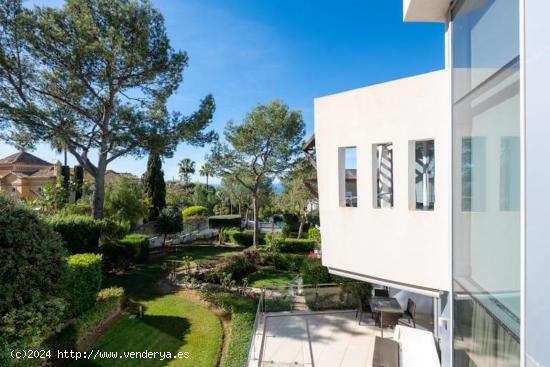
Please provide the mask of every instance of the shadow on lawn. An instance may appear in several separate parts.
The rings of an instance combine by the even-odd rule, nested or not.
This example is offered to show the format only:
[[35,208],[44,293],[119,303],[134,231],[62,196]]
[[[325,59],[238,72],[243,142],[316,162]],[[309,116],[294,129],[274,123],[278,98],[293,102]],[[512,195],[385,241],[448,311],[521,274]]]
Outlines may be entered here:
[[[141,318],[123,320],[120,326],[114,328],[115,336],[107,334],[103,341],[95,345],[93,349],[103,352],[103,358],[98,357],[94,360],[81,360],[77,362],[64,364],[66,366],[116,366],[120,365],[127,366],[165,366],[175,359],[179,350],[186,342],[186,337],[190,328],[190,323],[186,318],[180,317],[157,315],[145,315]],[[162,352],[162,358],[159,354],[155,358],[125,357],[124,352],[146,352]],[[118,352],[117,359],[107,358],[106,353]],[[127,333],[128,337],[121,340],[120,333]],[[149,345],[158,345],[152,349]],[[173,357],[168,358],[168,353]]]

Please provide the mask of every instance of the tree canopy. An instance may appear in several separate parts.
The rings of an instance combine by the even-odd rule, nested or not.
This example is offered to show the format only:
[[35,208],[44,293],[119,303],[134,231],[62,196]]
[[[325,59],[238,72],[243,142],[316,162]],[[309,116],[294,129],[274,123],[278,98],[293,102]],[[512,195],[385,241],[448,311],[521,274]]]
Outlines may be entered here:
[[185,184],[189,184],[190,182],[191,175],[195,173],[195,162],[192,160],[188,158],[184,158],[178,163],[178,167],[179,173],[181,179]]
[[207,160],[217,175],[231,177],[250,192],[253,200],[253,208],[255,227],[253,244],[257,246],[259,233],[258,228],[258,214],[260,202],[259,193],[263,179],[272,180],[276,177],[282,175],[293,163],[297,155],[301,150],[305,128],[301,112],[289,109],[287,105],[280,101],[275,100],[267,104],[257,106],[247,114],[242,124],[238,125],[230,121],[226,126],[224,133],[227,144],[219,142],[215,144]]
[[34,143],[41,141],[53,142],[66,148],[95,180],[95,192],[93,202],[93,216],[99,218],[103,216],[104,176],[108,164],[124,155],[140,156],[153,149],[162,156],[170,156],[180,141],[201,145],[215,137],[215,133],[203,131],[211,120],[214,109],[214,99],[210,94],[202,100],[197,111],[188,116],[167,110],[166,101],[178,88],[182,80],[182,73],[188,62],[187,53],[173,50],[167,35],[162,14],[146,0],[67,0],[62,8],[38,7],[30,10],[23,7],[21,0],[0,1],[0,124],[5,125],[1,138],[19,146],[32,147]]

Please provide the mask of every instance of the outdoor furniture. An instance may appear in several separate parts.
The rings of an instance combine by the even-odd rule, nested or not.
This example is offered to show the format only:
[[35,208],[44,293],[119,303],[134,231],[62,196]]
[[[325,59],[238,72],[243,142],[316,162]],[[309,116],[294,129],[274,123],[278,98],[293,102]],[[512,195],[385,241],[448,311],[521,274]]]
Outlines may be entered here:
[[441,367],[439,356],[437,349],[437,343],[432,332],[400,325],[395,328],[394,334],[392,339],[400,344],[399,356],[401,364],[408,367]]
[[393,340],[389,339],[385,339],[380,337],[375,337],[375,343],[373,357],[373,367],[399,367],[399,343]]
[[374,296],[379,297],[389,297],[389,291],[386,289],[374,289]]
[[383,338],[383,327],[395,327],[400,317],[402,316],[403,312],[399,303],[396,298],[388,297],[383,297],[373,296],[369,301],[370,307],[373,313],[377,314],[376,318],[381,328],[381,335]]
[[413,327],[416,328],[415,318],[416,312],[416,304],[413,300],[409,298],[407,304],[407,308],[403,314],[403,318],[408,319],[409,324],[412,322]]
[[372,311],[369,304],[364,305],[362,300],[359,297],[355,317],[358,318],[358,324],[361,325],[363,314],[365,312],[371,313],[371,317],[373,317],[372,312]]

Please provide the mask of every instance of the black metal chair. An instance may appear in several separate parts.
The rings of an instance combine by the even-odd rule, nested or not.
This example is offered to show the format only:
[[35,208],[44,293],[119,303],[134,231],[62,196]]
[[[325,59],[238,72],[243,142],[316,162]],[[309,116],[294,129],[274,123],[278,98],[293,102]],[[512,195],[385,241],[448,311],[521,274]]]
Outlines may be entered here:
[[413,327],[416,328],[415,318],[416,312],[416,304],[413,300],[409,298],[407,304],[407,308],[404,312],[403,317],[404,318],[408,320],[409,324],[412,322]]

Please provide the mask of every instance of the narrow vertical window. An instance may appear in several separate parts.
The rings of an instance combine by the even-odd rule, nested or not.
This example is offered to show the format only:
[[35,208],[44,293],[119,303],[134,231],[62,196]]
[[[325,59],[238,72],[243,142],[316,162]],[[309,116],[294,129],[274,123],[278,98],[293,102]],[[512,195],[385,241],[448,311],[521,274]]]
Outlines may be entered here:
[[357,207],[357,174],[356,147],[345,147],[343,148],[339,148],[339,170],[340,192],[340,206],[351,207]]
[[414,161],[413,165],[414,169],[413,177],[414,183],[414,208],[418,210],[433,210],[435,202],[435,157],[434,140],[427,140],[425,141],[414,141]]
[[383,144],[377,144],[373,145],[373,169],[374,207],[377,208],[389,208],[393,207],[393,143],[385,143]]

